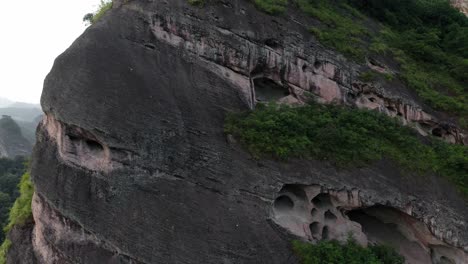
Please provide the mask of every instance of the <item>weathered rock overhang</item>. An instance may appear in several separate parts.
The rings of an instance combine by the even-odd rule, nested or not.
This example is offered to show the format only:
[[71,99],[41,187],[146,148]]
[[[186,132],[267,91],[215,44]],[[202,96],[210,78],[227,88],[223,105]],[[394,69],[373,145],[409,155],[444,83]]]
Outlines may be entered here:
[[[450,260],[450,263],[462,264],[468,262],[468,246],[459,240],[461,234],[453,230],[462,230],[466,224],[461,221],[456,223],[451,227],[441,223],[427,212],[428,208],[419,201],[415,200],[404,203],[396,197],[392,200],[383,201],[378,197],[369,196],[357,189],[332,189],[319,185],[300,185],[295,184],[283,186],[273,204],[272,213],[272,220],[292,234],[305,240],[315,242],[322,240],[336,240],[345,242],[351,237],[364,246],[371,244],[387,244],[396,248],[406,259],[407,263],[446,263],[442,260]],[[455,213],[452,217],[458,218]]]
[[[266,78],[286,89],[289,93],[276,101],[291,104],[301,104],[313,98],[322,103],[332,103],[355,106],[359,108],[375,110],[400,119],[405,124],[413,127],[423,136],[432,135],[442,138],[451,143],[465,144],[465,133],[450,121],[438,118],[410,97],[399,92],[385,89],[378,83],[364,83],[358,80],[360,73],[376,66],[364,66],[348,61],[341,56],[321,47],[306,29],[307,20],[294,16],[286,18],[272,18],[273,28],[290,29],[294,25],[294,31],[279,34],[261,36],[249,30],[242,29],[228,21],[234,18],[238,20],[249,20],[251,14],[243,7],[224,2],[217,10],[224,8],[235,9],[234,14],[225,18],[213,11],[214,7],[206,6],[196,12],[190,9],[180,8],[185,16],[164,15],[160,13],[144,13],[151,24],[151,30],[155,40],[168,44],[178,49],[192,62],[211,71],[237,87],[245,102],[250,108],[254,107],[258,100],[255,87],[255,79]],[[146,43],[147,48],[154,47],[155,43]]]

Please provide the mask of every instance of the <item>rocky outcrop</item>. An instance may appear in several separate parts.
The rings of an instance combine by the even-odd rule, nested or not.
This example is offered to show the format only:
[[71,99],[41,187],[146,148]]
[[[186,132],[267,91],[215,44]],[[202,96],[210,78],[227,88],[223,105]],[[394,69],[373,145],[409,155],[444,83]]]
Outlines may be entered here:
[[[346,242],[351,236],[360,244],[364,246],[371,244],[387,244],[397,249],[405,258],[408,263],[447,263],[465,263],[468,259],[468,255],[460,245],[457,236],[454,236],[452,228],[446,229],[443,223],[436,223],[435,218],[427,218],[424,213],[431,205],[413,201],[406,203],[396,200],[382,201],[382,197],[374,197],[357,189],[350,189],[344,188],[339,190],[331,189],[317,185],[308,186],[298,185],[286,185],[281,189],[273,205],[273,220],[279,225],[287,229],[293,234],[310,241],[318,241],[331,239]],[[458,228],[462,228],[466,223],[459,223]],[[452,213],[446,210],[447,215]]]
[[[222,129],[226,112],[251,109],[261,99],[300,104],[312,95],[323,103],[338,103],[380,109],[414,123],[430,120],[440,125],[441,119],[402,89],[372,86],[357,82],[359,72],[368,68],[353,63],[319,45],[307,30],[308,18],[293,10],[285,17],[272,17],[257,11],[249,0],[217,1],[200,9],[189,5],[186,0],[120,1],[102,20],[90,27],[55,63],[45,82],[42,105],[46,114],[39,127],[32,162],[32,175],[36,192],[33,201],[34,224],[30,246],[38,263],[297,263],[290,246],[293,239],[344,238],[344,231],[353,231],[363,244],[378,241],[367,222],[370,216],[384,222],[405,217],[423,227],[424,239],[406,239],[417,244],[435,263],[444,257],[463,264],[468,250],[468,212],[465,201],[450,183],[434,175],[414,175],[403,173],[391,162],[383,161],[370,168],[337,169],[324,162],[293,160],[286,163],[270,160],[255,160],[237,144],[227,139]],[[363,99],[372,92],[382,98],[382,104],[371,105]],[[375,206],[386,206],[384,210],[373,213]],[[336,222],[344,223],[342,227],[327,224]],[[409,225],[401,225],[401,231]]]
[[468,16],[468,1],[466,0],[451,0],[453,6],[457,8],[466,15]]
[[30,154],[32,150],[32,146],[30,142],[22,135],[21,129],[15,121],[9,116],[3,115],[0,121],[0,157],[12,158],[16,156],[26,156]]

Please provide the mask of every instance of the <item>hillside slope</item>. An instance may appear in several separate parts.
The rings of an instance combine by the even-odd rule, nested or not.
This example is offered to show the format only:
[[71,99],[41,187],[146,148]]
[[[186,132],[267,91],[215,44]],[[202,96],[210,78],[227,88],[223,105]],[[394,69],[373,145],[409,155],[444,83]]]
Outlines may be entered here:
[[18,125],[11,117],[4,115],[0,120],[0,157],[6,157],[13,158],[16,156],[27,156],[31,153],[32,149],[32,145],[22,134],[21,128]]

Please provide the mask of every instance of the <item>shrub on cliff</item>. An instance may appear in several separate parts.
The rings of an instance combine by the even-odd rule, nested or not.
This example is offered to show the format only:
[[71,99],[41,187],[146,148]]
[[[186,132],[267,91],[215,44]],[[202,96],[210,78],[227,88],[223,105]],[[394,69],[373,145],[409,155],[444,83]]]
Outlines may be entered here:
[[6,256],[8,252],[9,248],[10,248],[12,243],[11,242],[9,239],[6,239],[2,244],[0,247],[0,264],[5,264],[6,262]]
[[356,263],[363,264],[404,264],[404,258],[395,252],[395,250],[389,247],[383,246],[371,246],[367,248],[358,245],[357,243],[350,239],[346,244],[341,244],[335,241],[322,241],[315,245],[309,243],[305,243],[297,241],[292,242],[294,251],[299,258],[302,264],[352,264]]
[[90,22],[88,23],[93,24],[99,20],[106,12],[112,8],[113,4],[112,0],[105,0],[107,1],[102,0],[101,1],[96,11],[95,12],[86,14],[83,18],[84,23],[85,22]]
[[[8,225],[4,229],[5,233],[9,232],[14,226],[18,225],[22,225],[31,219],[32,214],[31,205],[32,200],[32,196],[34,192],[34,188],[30,179],[29,173],[25,173],[22,177],[19,185],[18,186],[20,190],[20,196],[16,200],[10,212],[9,217],[9,221]],[[11,245],[11,241],[9,239],[5,239],[0,247],[0,264],[6,263],[6,256],[9,249]]]
[[32,198],[34,192],[34,188],[32,182],[31,182],[29,173],[25,173],[22,177],[21,181],[19,185],[20,192],[20,196],[16,200],[10,212],[8,225],[5,228],[5,232],[7,232],[16,225],[22,225],[27,222],[30,218],[32,214],[31,204]]
[[[26,163],[26,159],[22,157],[16,157],[15,159],[11,159],[1,158],[0,161],[0,226],[3,230],[5,223],[8,219],[9,212],[11,207],[18,196],[19,192],[17,187],[19,182],[27,167]],[[0,231],[0,243],[2,243],[4,239],[4,233]]]
[[269,104],[265,105],[259,104],[254,111],[228,115],[225,126],[226,133],[232,134],[238,138],[255,157],[269,156],[285,160],[289,158],[309,158],[328,161],[340,166],[364,166],[385,158],[390,159],[399,164],[404,169],[408,169],[418,173],[431,172],[439,174],[445,177],[455,184],[462,193],[468,197],[468,147],[449,144],[435,138],[424,144],[413,129],[401,125],[399,120],[395,119],[374,111],[354,109],[329,105],[312,104],[295,108],[283,105]]

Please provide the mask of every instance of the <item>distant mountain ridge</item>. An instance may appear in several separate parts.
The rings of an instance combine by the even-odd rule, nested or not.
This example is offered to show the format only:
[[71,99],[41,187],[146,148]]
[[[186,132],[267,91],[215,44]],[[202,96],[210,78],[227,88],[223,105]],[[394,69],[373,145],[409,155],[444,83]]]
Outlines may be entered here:
[[0,157],[12,158],[16,156],[27,156],[31,153],[32,149],[32,143],[27,139],[23,135],[21,127],[9,116],[3,115],[0,121]]
[[22,102],[15,102],[6,98],[0,97],[0,117],[4,115],[11,117],[14,121],[20,128],[22,136],[26,138],[33,145],[35,141],[35,131],[38,124],[42,118],[43,113],[39,104],[26,103]]

